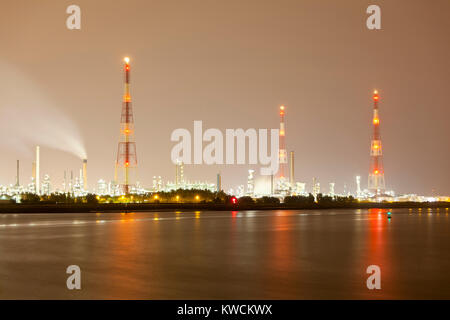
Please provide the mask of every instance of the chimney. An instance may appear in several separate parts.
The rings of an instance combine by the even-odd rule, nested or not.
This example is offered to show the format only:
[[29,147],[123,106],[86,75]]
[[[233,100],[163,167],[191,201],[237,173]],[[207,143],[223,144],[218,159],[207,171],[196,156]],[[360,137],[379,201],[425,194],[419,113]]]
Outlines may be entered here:
[[83,184],[84,190],[88,191],[87,178],[87,159],[83,159],[83,164],[82,168],[83,174]]
[[35,174],[36,178],[35,180],[36,190],[36,194],[39,195],[40,195],[40,147],[38,146],[36,146],[36,170]]
[[19,160],[17,160],[17,167],[16,182],[16,183],[17,188],[20,184],[19,171],[20,166],[19,161]]

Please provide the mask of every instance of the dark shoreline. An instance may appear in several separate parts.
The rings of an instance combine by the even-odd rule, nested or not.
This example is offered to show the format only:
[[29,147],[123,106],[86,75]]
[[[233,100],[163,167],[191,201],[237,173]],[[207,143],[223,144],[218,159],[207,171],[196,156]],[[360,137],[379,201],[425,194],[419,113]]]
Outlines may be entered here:
[[257,210],[297,210],[352,209],[369,209],[374,208],[385,209],[408,208],[450,208],[450,202],[424,202],[420,203],[414,202],[396,202],[392,203],[359,203],[343,205],[322,205],[318,204],[308,205],[280,204],[244,204],[240,205],[204,203],[186,203],[182,204],[176,203],[130,203],[126,204],[122,203],[98,204],[0,204],[0,214],[35,213],[77,213],[100,212],[159,211],[187,210],[190,211],[200,210],[215,211],[234,211]]

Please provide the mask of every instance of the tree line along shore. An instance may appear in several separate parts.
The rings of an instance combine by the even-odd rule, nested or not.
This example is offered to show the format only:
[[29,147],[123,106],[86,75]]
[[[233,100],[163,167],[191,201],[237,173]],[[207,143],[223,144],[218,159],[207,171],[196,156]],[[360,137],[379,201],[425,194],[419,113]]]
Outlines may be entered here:
[[298,210],[303,209],[307,210],[322,209],[365,209],[378,208],[383,209],[408,208],[450,208],[450,202],[382,202],[360,201],[351,196],[346,197],[340,196],[331,196],[319,194],[316,198],[312,194],[301,196],[287,196],[283,198],[269,197],[254,198],[247,196],[237,198],[222,192],[213,192],[205,190],[179,190],[168,192],[156,192],[139,195],[103,196],[88,194],[82,197],[73,197],[69,194],[55,194],[40,196],[33,194],[22,194],[19,204],[13,199],[0,201],[0,213],[38,213],[93,212],[139,211],[202,210],[214,211],[255,210]]

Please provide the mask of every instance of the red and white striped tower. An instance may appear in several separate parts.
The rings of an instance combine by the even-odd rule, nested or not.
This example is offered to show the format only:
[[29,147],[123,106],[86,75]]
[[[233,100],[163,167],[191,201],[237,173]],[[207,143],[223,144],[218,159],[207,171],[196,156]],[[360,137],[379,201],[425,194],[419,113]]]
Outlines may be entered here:
[[384,193],[385,189],[385,182],[383,165],[382,160],[382,146],[380,134],[380,120],[379,115],[378,102],[380,98],[377,90],[375,90],[373,94],[374,109],[373,112],[373,134],[371,142],[371,148],[370,152],[371,160],[371,165],[368,180],[368,189],[373,193],[378,195]]
[[285,106],[281,105],[279,109],[280,111],[280,120],[279,141],[279,169],[277,174],[277,178],[280,179],[285,179],[286,177],[287,165],[287,155],[285,137],[286,133],[285,124]]
[[137,168],[136,144],[134,141],[134,123],[130,91],[130,60],[127,56],[124,60],[124,91],[121,118],[121,124],[120,128],[121,140],[118,145],[118,150],[116,164],[115,181],[120,184],[122,192],[126,194],[130,192],[131,181],[130,180],[130,170]]

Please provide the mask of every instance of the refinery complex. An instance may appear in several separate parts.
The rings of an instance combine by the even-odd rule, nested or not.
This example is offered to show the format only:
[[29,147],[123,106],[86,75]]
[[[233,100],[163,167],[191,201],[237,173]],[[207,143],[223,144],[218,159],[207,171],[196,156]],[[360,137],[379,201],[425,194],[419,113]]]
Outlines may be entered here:
[[118,144],[114,166],[114,178],[110,181],[102,179],[95,182],[88,182],[88,159],[81,159],[80,168],[75,170],[65,171],[63,181],[52,181],[49,175],[41,172],[41,151],[39,146],[35,146],[35,159],[31,165],[31,178],[21,179],[19,174],[21,163],[17,159],[16,166],[17,173],[15,184],[0,187],[0,200],[5,201],[13,200],[20,204],[23,194],[34,194],[38,196],[54,194],[65,194],[74,197],[81,197],[91,194],[115,197],[130,195],[138,195],[181,190],[206,190],[212,192],[224,191],[228,194],[238,197],[247,197],[258,198],[266,196],[277,197],[282,201],[287,196],[304,196],[312,194],[316,200],[319,194],[327,195],[331,197],[340,196],[351,196],[361,201],[371,201],[375,202],[390,201],[414,201],[421,202],[450,201],[449,197],[430,197],[414,195],[397,195],[394,191],[386,189],[385,175],[383,164],[382,142],[380,133],[379,92],[375,90],[372,97],[373,101],[372,138],[370,142],[370,154],[368,158],[368,186],[361,186],[361,176],[354,176],[356,189],[352,190],[345,188],[343,194],[335,194],[335,182],[330,182],[326,185],[321,184],[315,177],[311,182],[298,181],[296,176],[294,163],[295,151],[286,149],[287,128],[285,123],[287,107],[279,106],[280,125],[279,130],[279,145],[278,162],[279,168],[276,174],[263,176],[256,174],[256,169],[248,169],[247,185],[238,185],[228,190],[223,190],[221,173],[217,173],[213,182],[195,180],[186,176],[185,163],[178,159],[174,165],[174,176],[165,181],[161,176],[154,176],[152,182],[140,183],[137,175],[138,161],[138,151],[134,138],[135,130],[130,87],[130,77],[131,71],[130,60],[127,56],[124,60],[124,92],[123,96],[120,126],[120,139]]

